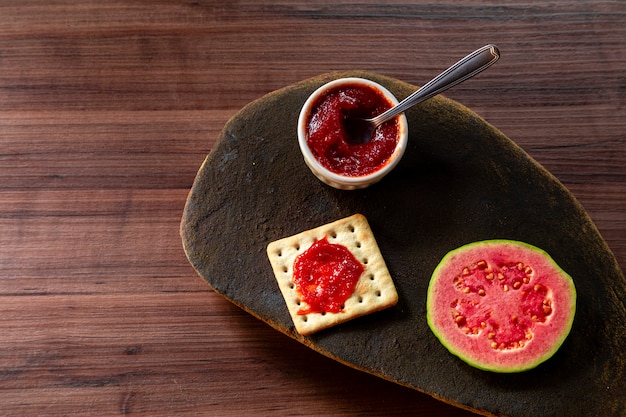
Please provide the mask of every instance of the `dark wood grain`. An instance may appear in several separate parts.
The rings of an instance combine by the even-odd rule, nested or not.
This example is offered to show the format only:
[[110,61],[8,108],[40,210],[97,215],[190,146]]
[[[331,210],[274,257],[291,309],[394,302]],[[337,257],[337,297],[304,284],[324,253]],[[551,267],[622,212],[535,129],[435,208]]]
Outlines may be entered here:
[[539,3],[473,1],[395,2],[391,5],[374,2],[246,1],[229,3],[216,1],[32,1],[0,1],[0,334],[0,402],[3,415],[289,415],[472,415],[424,395],[337,364],[287,338],[210,292],[185,259],[178,232],[183,206],[194,176],[226,121],[249,102],[273,90],[331,70],[366,69],[419,85],[473,49],[493,41],[500,47],[503,59],[485,73],[445,94],[476,111],[530,153],[568,187],[588,211],[622,268],[626,269],[626,26],[626,5],[619,1],[578,2],[565,0]]

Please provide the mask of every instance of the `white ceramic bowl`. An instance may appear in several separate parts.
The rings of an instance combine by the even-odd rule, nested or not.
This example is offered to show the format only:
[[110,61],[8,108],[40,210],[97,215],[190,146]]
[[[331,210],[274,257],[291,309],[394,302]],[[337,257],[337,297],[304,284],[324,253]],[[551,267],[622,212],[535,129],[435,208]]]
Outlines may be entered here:
[[330,90],[345,86],[362,85],[372,87],[378,90],[391,102],[395,105],[399,102],[386,88],[375,82],[361,78],[342,78],[330,82],[322,86],[312,93],[302,107],[298,122],[298,135],[299,145],[307,165],[316,177],[325,183],[335,188],[349,190],[367,187],[379,181],[395,167],[404,153],[408,138],[408,123],[405,114],[398,115],[399,127],[399,136],[395,150],[385,164],[379,169],[369,174],[361,176],[346,176],[331,171],[321,165],[308,146],[306,138],[306,126],[309,115],[321,96]]

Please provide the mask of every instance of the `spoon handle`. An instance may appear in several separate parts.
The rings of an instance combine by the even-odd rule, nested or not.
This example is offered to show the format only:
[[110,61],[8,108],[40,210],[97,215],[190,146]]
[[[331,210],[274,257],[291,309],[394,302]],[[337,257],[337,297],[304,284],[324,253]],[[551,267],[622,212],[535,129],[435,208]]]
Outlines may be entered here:
[[493,64],[499,59],[500,55],[498,48],[494,44],[489,44],[466,56],[450,67],[395,106],[370,120],[377,125],[403,112],[407,109],[452,87],[468,79],[481,72]]

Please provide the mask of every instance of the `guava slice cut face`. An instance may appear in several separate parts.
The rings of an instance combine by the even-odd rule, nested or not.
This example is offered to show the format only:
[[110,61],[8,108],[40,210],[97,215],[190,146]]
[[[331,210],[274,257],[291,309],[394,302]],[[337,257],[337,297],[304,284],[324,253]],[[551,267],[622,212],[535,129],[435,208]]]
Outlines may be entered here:
[[480,369],[496,372],[520,372],[533,368],[553,356],[565,340],[572,326],[576,308],[576,291],[572,279],[545,251],[526,243],[508,240],[488,240],[468,244],[446,254],[432,274],[427,295],[427,319],[430,328],[444,346],[452,353],[470,365]]

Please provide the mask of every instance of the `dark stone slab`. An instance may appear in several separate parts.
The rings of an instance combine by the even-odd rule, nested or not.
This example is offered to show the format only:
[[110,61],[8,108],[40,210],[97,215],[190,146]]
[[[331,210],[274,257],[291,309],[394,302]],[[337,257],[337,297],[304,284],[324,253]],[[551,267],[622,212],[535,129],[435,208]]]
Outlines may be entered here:
[[[310,93],[329,80],[345,76],[361,76],[382,83],[401,100],[417,87],[369,72],[348,72],[323,75],[271,93],[247,106],[227,123],[216,146],[200,169],[188,199],[181,224],[182,244],[193,267],[217,293],[280,331],[337,361],[429,394],[444,401],[485,414],[525,417],[568,416],[614,416],[626,414],[625,378],[626,348],[626,282],[617,262],[584,209],[556,179],[503,134],[468,109],[440,95],[408,111],[409,147],[399,166],[381,182],[365,190],[339,191],[318,181],[304,164],[297,143],[296,126],[299,110]],[[523,241],[544,249],[573,277],[578,293],[576,318],[570,335],[554,357],[533,370],[517,374],[497,374],[474,369],[447,352],[428,328],[425,315],[426,291],[432,271],[447,252],[466,243],[487,239],[510,239]],[[267,243],[359,212],[367,217],[400,295],[398,306],[307,337],[300,336],[295,331],[266,256]]]

